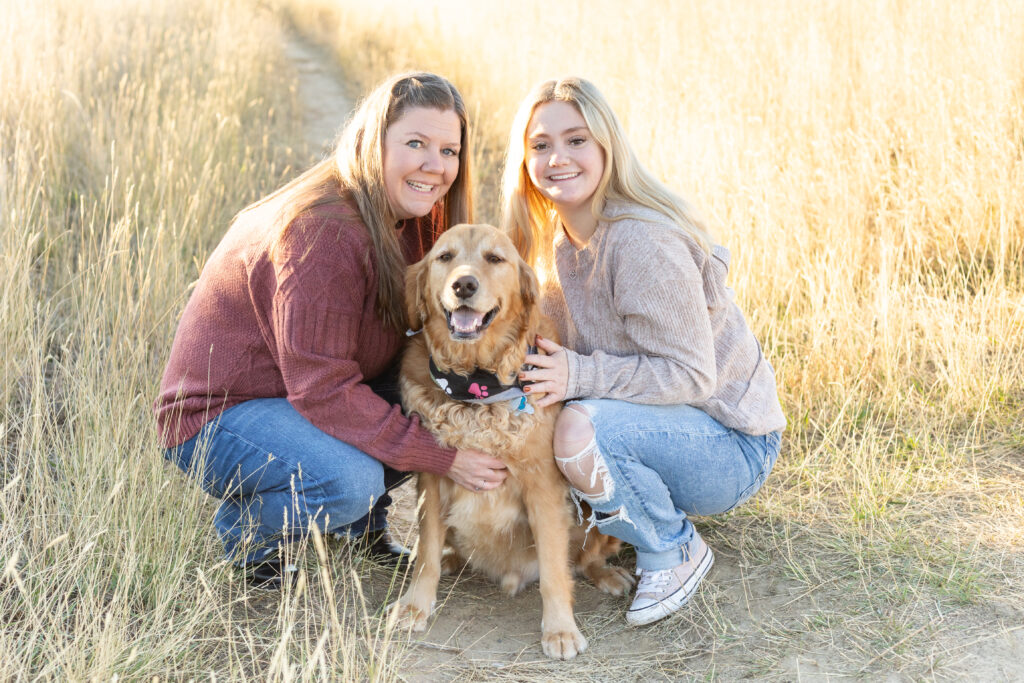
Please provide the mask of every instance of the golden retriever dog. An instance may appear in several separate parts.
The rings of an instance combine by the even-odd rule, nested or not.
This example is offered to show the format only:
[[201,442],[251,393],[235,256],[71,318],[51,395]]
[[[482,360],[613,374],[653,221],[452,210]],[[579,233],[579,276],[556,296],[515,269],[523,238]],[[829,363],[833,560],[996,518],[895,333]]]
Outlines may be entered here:
[[527,351],[538,335],[553,339],[558,337],[552,323],[538,312],[538,280],[506,235],[489,225],[457,225],[444,233],[424,259],[409,268],[406,278],[406,299],[411,327],[418,327],[401,362],[401,385],[404,405],[447,447],[479,449],[503,460],[509,477],[495,490],[471,492],[448,478],[425,473],[419,474],[419,540],[411,583],[398,604],[399,616],[415,631],[423,631],[432,610],[442,569],[451,570],[465,563],[499,583],[511,596],[539,578],[542,601],[542,649],[548,657],[569,660],[588,646],[574,619],[572,593],[574,568],[607,593],[624,595],[634,581],[624,569],[607,565],[605,559],[619,549],[620,541],[577,525],[567,483],[556,467],[552,450],[553,428],[560,406],[536,407],[515,385]]

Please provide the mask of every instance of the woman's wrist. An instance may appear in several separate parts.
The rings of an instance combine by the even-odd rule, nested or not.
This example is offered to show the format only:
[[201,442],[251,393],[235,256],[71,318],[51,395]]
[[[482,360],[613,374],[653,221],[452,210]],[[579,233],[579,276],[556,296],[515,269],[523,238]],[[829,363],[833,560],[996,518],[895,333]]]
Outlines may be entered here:
[[567,371],[566,392],[564,400],[569,400],[577,398],[582,395],[579,384],[581,355],[565,347],[566,360],[567,362]]

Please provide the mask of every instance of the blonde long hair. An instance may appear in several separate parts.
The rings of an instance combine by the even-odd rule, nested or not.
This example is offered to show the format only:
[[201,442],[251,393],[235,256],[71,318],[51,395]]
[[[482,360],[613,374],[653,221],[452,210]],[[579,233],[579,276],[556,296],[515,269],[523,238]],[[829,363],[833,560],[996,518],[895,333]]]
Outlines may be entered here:
[[[404,292],[405,259],[395,229],[398,220],[386,192],[383,171],[383,140],[388,127],[410,109],[419,107],[454,112],[460,121],[459,170],[449,190],[430,214],[435,217],[435,236],[454,224],[472,222],[471,139],[466,108],[458,90],[445,78],[425,71],[395,74],[380,84],[362,100],[341,134],[334,153],[273,193],[243,210],[238,217],[258,215],[280,226],[279,238],[294,225],[295,219],[310,208],[347,199],[355,203],[371,238],[377,275],[376,311],[385,323],[399,330],[405,329]],[[365,254],[368,266],[371,254]]]
[[598,220],[609,221],[636,217],[626,213],[610,217],[602,213],[606,199],[628,201],[647,207],[664,215],[708,250],[712,249],[713,239],[691,205],[656,178],[641,164],[629,143],[622,126],[606,99],[592,83],[582,78],[570,77],[544,82],[534,87],[522,102],[512,124],[502,180],[502,226],[512,239],[523,258],[535,267],[542,251],[550,244],[558,221],[554,205],[539,192],[530,180],[526,166],[526,131],[533,113],[539,105],[556,101],[573,104],[583,117],[595,140],[604,151],[605,159],[603,174],[595,191],[594,214]]

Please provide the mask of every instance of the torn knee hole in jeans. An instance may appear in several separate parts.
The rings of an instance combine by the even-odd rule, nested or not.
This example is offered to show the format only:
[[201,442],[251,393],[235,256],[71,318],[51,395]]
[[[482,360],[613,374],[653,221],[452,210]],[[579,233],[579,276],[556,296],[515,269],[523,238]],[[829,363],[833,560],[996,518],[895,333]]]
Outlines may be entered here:
[[[597,446],[596,438],[592,438],[590,442],[577,454],[563,458],[555,456],[560,468],[575,489],[587,500],[599,503],[609,500],[614,492],[614,484],[603,455]],[[600,486],[597,485],[600,477]],[[583,482],[588,482],[584,487]]]
[[[578,523],[582,524],[584,520],[581,502],[586,502],[591,508],[591,513],[587,520],[587,533],[599,523],[608,520],[623,520],[635,526],[628,516],[624,507],[609,513],[595,510],[594,505],[598,506],[611,500],[616,488],[604,457],[597,445],[595,437],[590,442],[577,454],[565,458],[555,457],[558,464],[572,484],[570,495],[576,507]],[[585,490],[581,484],[586,482]]]
[[[598,501],[595,497],[586,495],[575,488],[570,488],[570,495],[576,508],[578,524],[583,524],[584,520],[581,501],[586,502],[591,506],[591,513],[586,520],[587,525],[584,533],[589,535],[591,529],[607,525],[617,521],[622,521],[636,528],[636,524],[629,516],[624,506],[612,512],[605,512],[593,509],[595,503],[607,502],[608,498]],[[583,543],[585,548],[586,536]]]
[[630,519],[624,506],[611,513],[605,513],[597,511],[593,511],[590,521],[590,526],[605,524],[615,521],[620,521],[628,523],[635,528],[636,524]]

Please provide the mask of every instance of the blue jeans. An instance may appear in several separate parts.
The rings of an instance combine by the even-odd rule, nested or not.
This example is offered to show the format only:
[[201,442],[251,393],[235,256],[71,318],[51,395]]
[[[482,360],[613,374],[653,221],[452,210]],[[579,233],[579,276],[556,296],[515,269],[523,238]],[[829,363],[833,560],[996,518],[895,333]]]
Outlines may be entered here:
[[228,409],[205,425],[196,436],[164,454],[199,484],[205,492],[223,500],[213,520],[229,560],[241,565],[266,559],[277,551],[279,543],[299,540],[315,522],[322,533],[339,531],[353,536],[386,528],[386,508],[391,501],[386,492],[410,476],[390,469],[364,452],[321,431],[302,416],[283,398],[249,400]]
[[601,532],[621,539],[636,547],[638,568],[654,570],[671,568],[685,561],[681,548],[693,538],[694,528],[687,516],[725,513],[743,503],[759,490],[779,455],[780,431],[756,437],[726,427],[701,410],[688,405],[643,405],[613,399],[575,401],[587,411],[594,426],[598,455],[595,478],[599,476],[604,485],[593,497],[573,488],[573,495],[589,504],[594,512],[592,520]]

